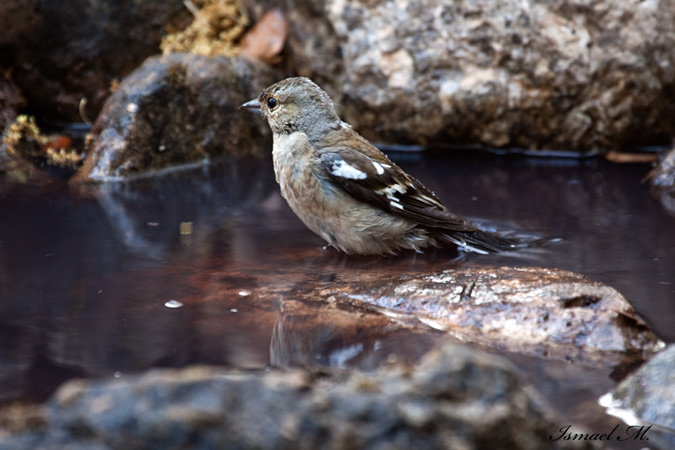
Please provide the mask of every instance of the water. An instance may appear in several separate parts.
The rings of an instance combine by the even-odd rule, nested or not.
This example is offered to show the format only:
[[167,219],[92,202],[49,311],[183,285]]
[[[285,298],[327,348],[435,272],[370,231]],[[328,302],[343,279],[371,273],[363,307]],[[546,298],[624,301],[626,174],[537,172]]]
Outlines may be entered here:
[[[103,185],[99,194],[90,196],[70,192],[65,184],[57,181],[45,188],[0,186],[0,402],[45,400],[62,381],[75,377],[121,376],[154,367],[180,367],[195,363],[216,364],[247,370],[263,369],[268,366],[349,367],[371,370],[392,359],[413,361],[445,336],[438,332],[392,329],[382,316],[345,305],[317,304],[299,295],[307,283],[326,284],[345,273],[368,272],[382,276],[433,271],[466,265],[535,265],[572,270],[617,288],[663,341],[675,342],[675,217],[668,215],[640,181],[650,169],[650,165],[616,165],[600,159],[541,159],[521,157],[466,157],[393,153],[395,161],[430,187],[452,211],[501,230],[522,230],[561,240],[537,254],[524,257],[471,255],[456,261],[441,253],[393,258],[347,258],[323,248],[324,242],[306,229],[285,204],[274,181],[271,162],[221,163],[129,182]],[[607,433],[619,421],[603,415],[594,401],[621,379],[622,373],[506,354],[549,401],[570,418]]]

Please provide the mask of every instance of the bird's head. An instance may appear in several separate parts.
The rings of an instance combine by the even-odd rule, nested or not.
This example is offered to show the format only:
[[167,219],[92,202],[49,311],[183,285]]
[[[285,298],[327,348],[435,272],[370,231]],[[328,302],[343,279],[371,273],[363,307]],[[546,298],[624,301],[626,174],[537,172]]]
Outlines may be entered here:
[[319,138],[329,130],[338,128],[342,123],[337,114],[333,103],[329,96],[317,85],[308,78],[299,77],[295,78],[288,78],[270,86],[262,91],[258,98],[241,105],[240,107],[258,113],[266,118],[274,134],[289,134],[297,131],[307,134],[310,139]]

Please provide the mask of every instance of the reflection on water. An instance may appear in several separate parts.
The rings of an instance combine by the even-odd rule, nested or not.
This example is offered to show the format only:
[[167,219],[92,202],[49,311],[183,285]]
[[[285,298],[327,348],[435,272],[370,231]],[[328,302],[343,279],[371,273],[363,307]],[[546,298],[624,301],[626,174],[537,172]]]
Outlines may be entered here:
[[[297,295],[308,282],[327,284],[338,274],[355,271],[385,274],[420,273],[471,264],[488,265],[539,265],[581,272],[622,292],[662,339],[675,342],[675,218],[667,215],[639,181],[650,168],[645,165],[612,165],[601,160],[560,160],[392,155],[402,167],[424,181],[454,211],[501,230],[524,230],[563,240],[526,255],[454,257],[446,251],[392,258],[347,258],[323,247],[323,242],[301,224],[278,194],[270,163],[226,163],[129,182],[103,185],[94,200],[69,194],[64,185],[38,190],[6,189],[0,200],[0,402],[21,398],[45,398],[62,380],[75,376],[117,375],[158,366],[182,366],[193,363],[219,364],[246,369],[293,365],[373,368],[393,358],[413,362],[443,336],[439,333],[338,304],[315,305]],[[532,380],[546,390],[552,373],[536,370]],[[597,392],[613,384],[606,373],[596,374]],[[565,389],[572,392],[580,386],[573,382]]]

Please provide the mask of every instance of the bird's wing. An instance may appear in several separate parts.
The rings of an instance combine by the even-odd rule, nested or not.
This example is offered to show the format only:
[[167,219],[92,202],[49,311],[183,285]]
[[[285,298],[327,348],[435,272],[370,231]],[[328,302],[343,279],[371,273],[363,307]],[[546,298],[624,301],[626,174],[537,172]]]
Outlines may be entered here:
[[[350,142],[351,146],[336,145],[322,148],[319,153],[320,162],[328,177],[357,200],[376,206],[394,215],[414,221],[426,226],[455,231],[474,231],[478,228],[467,220],[448,211],[433,194],[417,180],[407,174],[374,148],[368,148],[363,151],[353,148],[353,144],[371,145],[365,142]],[[374,156],[369,156],[366,152]]]

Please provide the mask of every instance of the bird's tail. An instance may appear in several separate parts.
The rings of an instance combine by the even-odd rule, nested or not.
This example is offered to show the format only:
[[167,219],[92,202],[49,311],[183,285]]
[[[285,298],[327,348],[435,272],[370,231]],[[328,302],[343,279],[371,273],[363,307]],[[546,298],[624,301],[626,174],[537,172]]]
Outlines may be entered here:
[[477,229],[470,231],[447,231],[440,233],[437,239],[447,244],[453,244],[463,251],[469,251],[481,254],[509,252],[531,246],[533,242],[527,242],[521,239],[508,237],[497,233],[484,230]]

